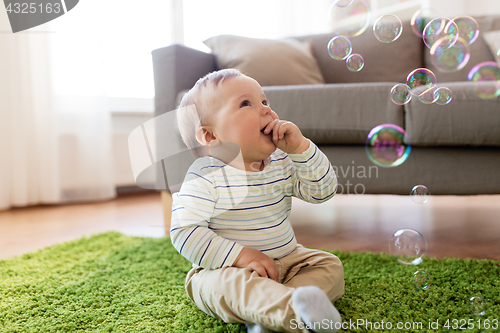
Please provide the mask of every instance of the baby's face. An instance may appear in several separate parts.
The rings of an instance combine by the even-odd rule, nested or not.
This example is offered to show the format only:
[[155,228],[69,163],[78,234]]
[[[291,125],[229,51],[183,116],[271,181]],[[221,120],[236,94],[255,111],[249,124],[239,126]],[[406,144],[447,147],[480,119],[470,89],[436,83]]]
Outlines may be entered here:
[[260,131],[266,127],[266,125],[274,119],[278,119],[278,116],[272,111],[259,83],[255,80],[243,75],[225,81],[213,92],[217,96],[211,96],[220,101],[222,101],[215,117],[213,128],[215,133],[220,141],[235,143],[240,147],[242,154],[246,166],[255,165],[251,163],[259,163],[275,151],[276,147],[272,141],[272,132],[266,135]]

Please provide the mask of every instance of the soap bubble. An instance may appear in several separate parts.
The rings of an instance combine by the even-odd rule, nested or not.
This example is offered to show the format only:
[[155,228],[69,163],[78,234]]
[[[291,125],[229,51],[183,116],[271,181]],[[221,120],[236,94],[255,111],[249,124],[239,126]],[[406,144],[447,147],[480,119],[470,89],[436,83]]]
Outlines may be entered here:
[[352,54],[348,56],[346,60],[346,64],[349,70],[352,71],[357,72],[361,70],[364,66],[364,60],[362,56],[358,54]]
[[470,298],[471,308],[471,313],[477,316],[484,316],[486,313],[487,303],[482,297],[478,296],[474,296]]
[[351,43],[349,39],[343,36],[334,36],[329,42],[327,47],[330,55],[333,59],[339,60],[343,60],[347,58],[351,53],[352,51],[352,47]]
[[430,51],[430,58],[432,63],[439,71],[447,73],[458,71],[465,67],[470,58],[470,47],[462,38],[458,38],[454,45],[450,47],[448,45],[448,39],[444,37],[435,42]]
[[479,29],[477,21],[473,17],[467,16],[461,16],[453,19],[458,28],[459,36],[464,40],[466,44],[471,45],[478,37],[479,33]]
[[417,36],[422,37],[423,35],[423,31],[428,22],[429,22],[433,19],[439,17],[439,13],[436,9],[428,7],[420,10],[417,10],[414,14],[411,19],[411,26],[413,31]]
[[437,101],[438,97],[436,94],[436,87],[432,87],[424,92],[418,96],[418,98],[422,103],[427,104],[432,104]]
[[410,196],[411,196],[412,201],[419,204],[422,204],[427,203],[430,197],[430,192],[425,185],[417,185],[412,188]]
[[332,5],[335,5],[339,7],[346,7],[350,5],[353,1],[354,0],[334,0],[332,3]]
[[371,20],[371,13],[365,0],[353,0],[352,3],[345,7],[338,6],[335,1],[331,3],[328,12],[328,21],[331,29],[339,35],[350,37],[358,36],[366,30]]
[[497,63],[493,62],[482,62],[472,68],[468,74],[468,78],[473,84],[473,89],[477,96],[483,99],[495,98],[500,95],[500,67]]
[[408,75],[406,84],[411,88],[411,94],[417,96],[423,93],[429,89],[435,86],[437,82],[435,74],[431,70],[424,68],[417,68]]
[[375,22],[373,26],[373,31],[376,38],[380,41],[384,43],[390,43],[396,40],[401,36],[403,29],[402,23],[400,19],[394,15],[390,14],[388,15],[384,15],[378,18]]
[[391,98],[394,103],[398,105],[403,105],[408,103],[411,99],[412,95],[411,95],[409,86],[405,84],[401,83],[394,85],[391,89]]
[[425,239],[418,231],[411,229],[400,229],[395,232],[391,238],[389,244],[389,249],[390,253],[399,263],[407,265],[417,265],[421,263],[427,250],[427,243]]
[[439,87],[436,91],[437,98],[436,103],[436,104],[441,105],[445,105],[451,102],[452,98],[452,93],[450,89],[445,87]]
[[440,45],[444,48],[449,48],[455,43],[458,38],[458,28],[457,24],[453,21],[447,18],[435,18],[428,23],[424,29],[423,34],[423,39],[428,48],[431,48],[438,39],[445,38],[445,42]]
[[401,127],[393,124],[383,124],[373,128],[369,133],[365,145],[365,150],[369,159],[377,165],[384,167],[394,167],[400,165],[408,158],[411,148],[407,143],[408,141],[406,133]]
[[430,278],[431,278],[429,274],[422,270],[417,270],[419,271],[414,272],[413,276],[412,281],[413,286],[418,290],[426,290],[430,285]]

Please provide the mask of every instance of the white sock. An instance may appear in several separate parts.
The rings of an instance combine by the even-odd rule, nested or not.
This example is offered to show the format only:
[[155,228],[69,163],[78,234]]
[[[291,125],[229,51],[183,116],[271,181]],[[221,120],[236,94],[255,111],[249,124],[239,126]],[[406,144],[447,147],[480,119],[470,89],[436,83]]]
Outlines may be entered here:
[[315,286],[304,286],[296,288],[292,294],[292,301],[298,309],[302,320],[308,329],[314,332],[321,333],[334,333],[338,331],[335,324],[340,328],[340,324],[342,320],[339,312],[321,289]]
[[262,325],[254,324],[245,324],[245,325],[247,329],[247,333],[274,333],[274,331],[268,330],[268,329],[261,326]]

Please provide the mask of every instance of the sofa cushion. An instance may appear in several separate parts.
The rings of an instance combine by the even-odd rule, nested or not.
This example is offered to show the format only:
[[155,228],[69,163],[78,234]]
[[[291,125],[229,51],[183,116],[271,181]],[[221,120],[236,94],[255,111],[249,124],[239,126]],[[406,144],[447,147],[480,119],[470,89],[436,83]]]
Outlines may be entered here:
[[411,146],[500,146],[500,108],[500,97],[489,99],[482,99],[476,96],[472,89],[471,82],[453,82],[451,83],[438,84],[438,86],[445,86],[451,90],[453,99],[450,103],[445,105],[431,104],[424,104],[415,98],[405,105],[405,127]]
[[300,37],[296,38],[303,41],[311,41],[313,46],[313,54],[317,59],[325,80],[328,83],[385,82],[406,82],[406,78],[409,73],[415,69],[422,67],[422,53],[424,45],[421,38],[417,37],[412,31],[411,26],[409,22],[403,22],[403,31],[399,39],[391,43],[383,43],[376,39],[371,28],[358,36],[350,38],[352,46],[352,52],[360,54],[364,59],[365,66],[358,72],[353,72],[348,69],[345,61],[339,60],[335,60],[331,58],[327,50],[328,41],[337,35],[333,33]]
[[212,50],[212,53],[216,55],[217,64],[219,69],[230,68],[235,68],[258,81],[261,86],[286,85],[313,84],[323,84],[324,80],[316,60],[312,54],[310,44],[291,39],[277,40],[252,38],[230,35],[220,35],[208,39],[203,42]]
[[484,34],[489,31],[498,30],[500,29],[500,15],[493,16],[479,17],[475,17],[478,24],[480,33],[476,41],[470,45],[470,53],[471,57],[465,67],[457,72],[447,73],[440,72],[431,62],[430,52],[429,48],[425,47],[424,54],[424,63],[425,67],[433,71],[436,76],[438,83],[445,82],[450,82],[467,81],[467,75],[472,68],[479,63],[486,61],[494,61],[494,58],[484,38]]
[[281,119],[292,121],[299,127],[303,135],[307,137],[317,144],[364,144],[369,131],[375,126],[385,123],[392,123],[404,127],[404,108],[393,103],[390,98],[390,90],[395,83],[353,83],[351,84],[337,84],[290,86],[263,87],[264,92],[269,100],[271,107]]
[[492,31],[484,33],[484,39],[489,49],[493,56],[496,60],[499,65],[500,65],[500,30],[494,30],[496,31]]

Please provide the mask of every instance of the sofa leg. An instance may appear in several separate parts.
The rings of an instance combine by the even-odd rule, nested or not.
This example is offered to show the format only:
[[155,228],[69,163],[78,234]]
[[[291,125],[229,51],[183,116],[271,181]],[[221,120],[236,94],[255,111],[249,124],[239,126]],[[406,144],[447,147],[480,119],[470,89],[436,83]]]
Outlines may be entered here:
[[171,222],[172,212],[172,196],[170,192],[166,191],[161,191],[161,197],[162,205],[164,216],[165,234],[169,236]]

